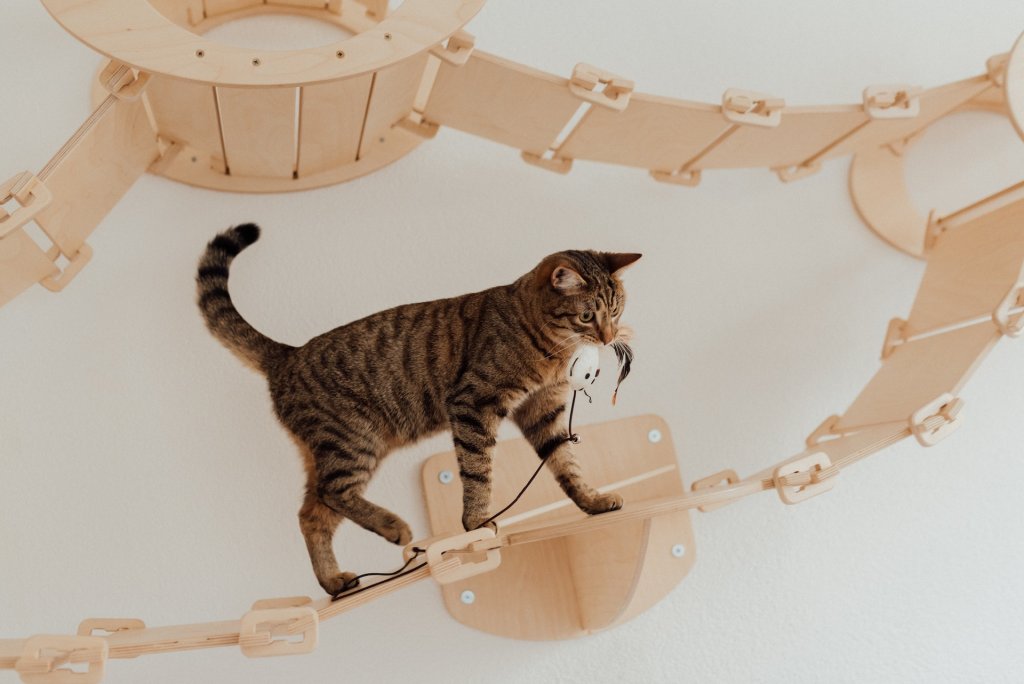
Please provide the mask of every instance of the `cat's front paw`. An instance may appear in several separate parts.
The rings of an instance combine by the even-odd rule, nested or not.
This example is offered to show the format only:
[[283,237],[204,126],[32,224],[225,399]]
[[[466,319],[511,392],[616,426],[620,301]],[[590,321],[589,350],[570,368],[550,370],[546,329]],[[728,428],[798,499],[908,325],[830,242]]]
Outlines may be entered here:
[[412,540],[412,531],[408,524],[402,519],[395,516],[389,516],[375,531],[391,543],[401,546],[407,546]]
[[359,586],[359,582],[356,573],[350,572],[343,572],[323,580],[320,583],[324,590],[333,597],[339,594]]
[[623,500],[622,496],[614,492],[597,495],[580,507],[585,512],[590,515],[594,515],[621,509],[623,505]]

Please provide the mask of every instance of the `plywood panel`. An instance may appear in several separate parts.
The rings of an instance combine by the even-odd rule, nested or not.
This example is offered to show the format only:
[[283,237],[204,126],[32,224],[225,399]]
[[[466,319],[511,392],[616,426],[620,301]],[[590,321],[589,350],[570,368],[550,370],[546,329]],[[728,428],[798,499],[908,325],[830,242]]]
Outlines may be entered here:
[[942,235],[928,257],[928,264],[908,321],[908,335],[990,314],[1020,277],[1024,256],[1024,200],[1020,200],[950,230]]
[[742,126],[695,164],[694,169],[767,167],[772,168],[796,165],[812,157],[868,119],[861,106],[825,106],[821,107],[790,107],[783,110],[778,127]]
[[946,392],[956,395],[991,348],[998,341],[1000,334],[993,323],[988,322],[910,342],[897,347],[841,419],[836,428],[841,431],[865,425],[908,420],[913,413]]
[[291,177],[295,169],[296,153],[296,108],[297,88],[260,89],[217,88],[227,167],[232,175],[266,177]]
[[35,219],[66,256],[74,255],[94,229],[159,155],[156,133],[151,126],[142,100],[124,101],[110,96],[97,110],[39,175],[53,195],[53,202]]
[[0,307],[30,287],[44,278],[58,274],[56,266],[26,233],[23,229],[19,229],[0,239]]
[[722,115],[720,106],[634,93],[626,109],[620,113],[600,106],[591,108],[559,149],[559,157],[607,162],[654,170],[674,171],[699,153],[727,129],[730,125]]
[[369,106],[367,110],[362,139],[361,155],[365,153],[371,145],[371,140],[386,132],[396,123],[410,114],[427,62],[427,53],[406,60],[390,68],[377,72],[373,79]]
[[[574,637],[614,624],[632,611],[635,596],[641,596],[644,608],[665,595],[688,572],[693,560],[672,558],[666,539],[694,548],[688,513],[671,514],[669,523],[659,523],[659,549],[649,551],[648,532],[656,527],[655,521],[625,521],[571,538],[558,538],[502,549],[502,564],[497,570],[443,587],[446,606],[455,619],[476,628],[514,638],[550,639]],[[588,482],[596,487],[628,481],[615,487],[623,496],[627,506],[654,498],[684,493],[667,425],[656,416],[643,416],[581,428],[582,444],[575,447]],[[424,464],[423,477],[433,534],[461,531],[461,489],[454,452],[434,456]],[[586,518],[564,495],[546,468],[520,502],[500,519],[508,531],[545,522]],[[537,466],[537,457],[525,440],[508,440],[497,444],[494,461],[495,471],[492,510],[498,510],[515,496]],[[468,588],[477,596],[472,605],[463,604],[459,595]],[[456,480],[446,485],[438,481],[441,470],[451,470]],[[655,444],[647,439],[651,429],[658,429],[663,437]],[[649,562],[664,556],[676,563]],[[630,477],[647,474],[630,484]]]
[[824,155],[823,159],[835,158],[854,153],[859,150],[901,140],[924,128],[933,122],[992,86],[986,76],[982,76],[926,90],[920,96],[920,113],[914,118],[876,119]]
[[305,86],[301,92],[298,171],[300,177],[355,162],[359,151],[359,143],[370,93],[371,75],[313,86]]
[[568,91],[568,80],[475,50],[465,65],[457,66],[442,63],[424,114],[428,120],[540,155],[546,151],[582,103]]
[[166,139],[181,143],[209,157],[212,166],[222,173],[225,169],[224,154],[221,140],[215,89],[210,86],[156,75],[152,77],[146,92],[159,135]]

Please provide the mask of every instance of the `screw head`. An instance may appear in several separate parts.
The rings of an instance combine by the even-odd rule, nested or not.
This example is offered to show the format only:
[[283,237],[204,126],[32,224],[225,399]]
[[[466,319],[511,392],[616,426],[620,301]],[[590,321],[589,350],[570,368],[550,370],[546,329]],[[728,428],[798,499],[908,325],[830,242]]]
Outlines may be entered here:
[[439,473],[438,478],[441,483],[446,485],[451,483],[455,479],[452,471],[448,470],[444,470]]
[[662,433],[657,429],[651,429],[647,435],[649,442],[655,444],[660,442],[662,438]]
[[681,558],[685,555],[686,551],[686,547],[682,544],[675,544],[671,550],[671,554],[676,558]]
[[472,605],[475,601],[475,593],[470,590],[466,590],[461,593],[460,598],[461,602],[466,605]]

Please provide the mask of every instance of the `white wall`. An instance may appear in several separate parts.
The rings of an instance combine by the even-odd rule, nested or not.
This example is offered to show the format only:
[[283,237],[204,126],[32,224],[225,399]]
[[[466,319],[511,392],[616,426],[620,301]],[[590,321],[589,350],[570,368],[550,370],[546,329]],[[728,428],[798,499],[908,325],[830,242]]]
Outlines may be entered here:
[[[318,593],[295,520],[303,478],[294,449],[272,417],[262,381],[207,336],[193,302],[193,266],[207,238],[233,222],[259,221],[266,237],[236,263],[230,287],[240,309],[258,328],[291,343],[389,305],[474,290],[514,278],[550,251],[570,247],[641,251],[648,256],[630,272],[628,318],[639,331],[638,360],[614,410],[602,399],[579,413],[583,423],[654,411],[668,418],[687,481],[729,466],[746,474],[800,451],[803,436],[827,414],[843,411],[877,367],[877,354],[888,318],[907,314],[923,265],[889,248],[860,224],[846,194],[846,161],[832,162],[816,177],[785,186],[764,170],[709,173],[696,190],[654,183],[643,172],[581,163],[565,178],[529,167],[511,150],[444,129],[436,139],[382,173],[343,186],[288,196],[232,197],[145,176],[94,234],[94,263],[60,296],[35,288],[0,311],[0,638],[69,631],[85,616],[134,616],[158,625],[239,617],[257,597]],[[690,577],[659,605],[624,627],[572,643],[519,643],[471,631],[446,616],[437,588],[425,582],[324,625],[319,650],[304,658],[248,660],[231,648],[110,663],[109,682],[545,681],[1024,682],[1024,532],[1020,504],[1024,348],[1003,342],[966,390],[966,425],[955,437],[928,451],[906,441],[843,474],[834,492],[793,508],[769,494],[694,520],[700,559]],[[729,85],[785,95],[791,103],[858,102],[863,85],[895,81],[935,85],[981,73],[988,56],[1008,50],[1024,25],[1020,2],[787,2],[494,2],[469,27],[483,49],[563,75],[583,60],[635,78],[640,90],[714,102]],[[0,111],[0,177],[41,166],[87,115],[87,85],[100,59],[61,31],[36,1],[6,2],[0,28],[3,98]],[[936,126],[908,158],[909,183],[921,208],[952,209],[1021,178],[1023,147],[1006,120],[966,114]],[[449,445],[441,437],[393,457],[369,492],[427,533],[417,463]],[[395,550],[372,535],[346,525],[337,544],[346,567],[373,569],[395,564]]]

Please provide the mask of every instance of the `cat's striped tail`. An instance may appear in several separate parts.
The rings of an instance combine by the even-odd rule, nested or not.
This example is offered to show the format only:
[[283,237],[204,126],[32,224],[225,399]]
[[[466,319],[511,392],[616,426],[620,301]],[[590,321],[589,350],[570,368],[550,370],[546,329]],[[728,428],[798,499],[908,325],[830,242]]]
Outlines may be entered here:
[[229,229],[216,236],[208,245],[200,260],[196,279],[197,285],[198,305],[208,328],[216,338],[244,362],[258,370],[266,372],[268,365],[291,347],[277,342],[259,332],[244,319],[234,306],[227,288],[230,264],[241,251],[258,240],[260,233],[259,227],[254,224],[244,224]]

